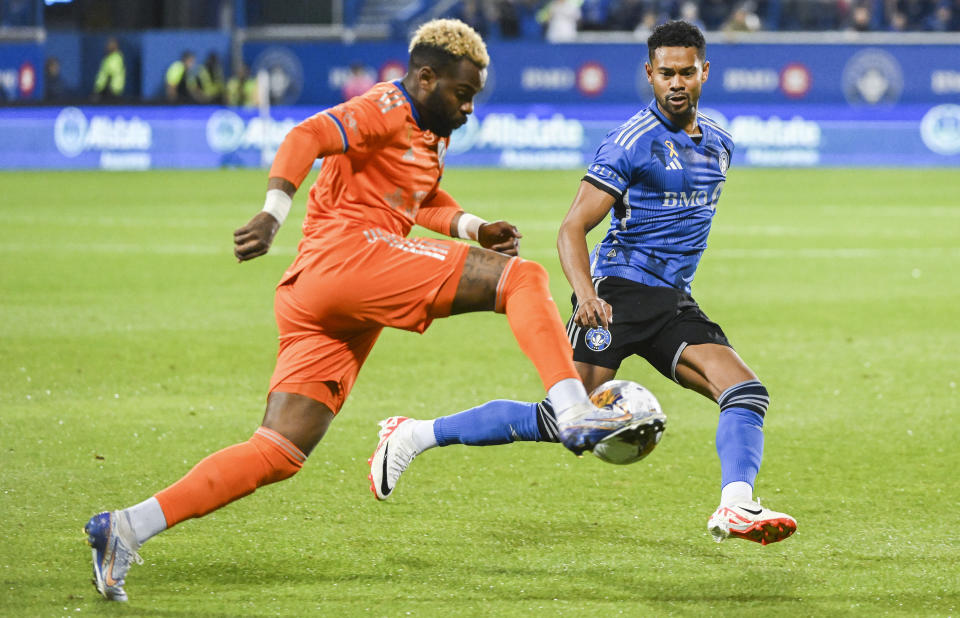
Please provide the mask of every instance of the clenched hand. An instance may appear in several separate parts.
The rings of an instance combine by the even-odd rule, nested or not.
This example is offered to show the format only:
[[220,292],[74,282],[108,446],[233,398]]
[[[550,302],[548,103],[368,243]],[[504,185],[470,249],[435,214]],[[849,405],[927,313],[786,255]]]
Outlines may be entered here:
[[234,253],[240,262],[245,261],[264,255],[268,251],[279,228],[280,224],[269,212],[260,211],[246,225],[234,231]]
[[505,221],[497,221],[483,224],[479,227],[478,234],[478,243],[483,247],[489,249],[508,255],[518,256],[519,240],[522,236],[515,226]]

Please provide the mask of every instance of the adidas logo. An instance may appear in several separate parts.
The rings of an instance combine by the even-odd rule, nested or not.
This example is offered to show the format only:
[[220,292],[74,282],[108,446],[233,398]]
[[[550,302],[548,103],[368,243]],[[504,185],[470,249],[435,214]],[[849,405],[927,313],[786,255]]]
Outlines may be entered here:
[[666,169],[678,170],[682,170],[683,168],[680,163],[678,159],[672,159],[668,165],[666,165]]

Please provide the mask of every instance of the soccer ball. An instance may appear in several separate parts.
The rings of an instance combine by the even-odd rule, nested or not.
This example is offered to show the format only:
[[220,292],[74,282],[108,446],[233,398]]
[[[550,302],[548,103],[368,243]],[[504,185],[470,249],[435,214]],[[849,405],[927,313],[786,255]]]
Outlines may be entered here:
[[598,407],[633,416],[622,427],[599,442],[593,449],[592,453],[605,462],[622,465],[633,463],[647,456],[660,441],[666,426],[666,418],[657,399],[650,391],[635,382],[624,380],[611,380],[597,387],[590,395],[590,400]]

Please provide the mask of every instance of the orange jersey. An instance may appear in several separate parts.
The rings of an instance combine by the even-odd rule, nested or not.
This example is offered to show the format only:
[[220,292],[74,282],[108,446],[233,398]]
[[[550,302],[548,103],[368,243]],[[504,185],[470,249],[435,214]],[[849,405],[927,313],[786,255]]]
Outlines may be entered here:
[[281,177],[299,187],[316,157],[325,156],[322,168],[310,191],[303,228],[305,239],[321,237],[326,228],[342,228],[343,223],[360,225],[406,236],[415,222],[448,235],[450,222],[460,209],[450,196],[438,188],[449,138],[442,138],[420,127],[418,113],[400,82],[378,83],[366,93],[308,118],[292,130],[281,146],[270,172],[271,177]]

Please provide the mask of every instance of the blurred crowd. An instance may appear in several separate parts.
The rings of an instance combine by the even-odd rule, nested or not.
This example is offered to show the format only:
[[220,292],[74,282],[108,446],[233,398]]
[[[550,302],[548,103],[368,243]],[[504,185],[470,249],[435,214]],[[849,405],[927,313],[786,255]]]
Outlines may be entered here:
[[[250,74],[248,67],[241,63],[228,79],[219,56],[216,52],[209,52],[202,63],[197,62],[194,52],[187,50],[168,66],[164,76],[163,102],[175,104],[215,104],[251,108],[258,105],[258,89],[255,77]],[[45,63],[45,101],[76,101],[86,98],[91,102],[109,104],[129,101],[126,95],[126,64],[123,53],[116,38],[109,37],[91,91],[87,93],[71,92],[64,83],[60,60],[55,56],[48,56]]]
[[[521,39],[563,42],[576,40],[580,32],[626,31],[643,38],[658,24],[671,19],[684,19],[710,32],[800,31],[903,32],[960,32],[960,0],[460,0],[443,16],[459,18],[489,39]],[[228,78],[216,52],[207,54],[201,63],[191,50],[184,52],[166,68],[162,98],[166,103],[217,104],[255,108],[258,94],[256,80],[241,63]],[[45,67],[45,99],[52,102],[85,100],[90,102],[109,103],[130,100],[124,55],[115,38],[109,38],[94,81],[84,92],[72,92],[64,85],[60,62],[55,56],[47,57]],[[344,89],[345,98],[369,87],[371,78],[360,65],[354,65]]]
[[670,19],[685,19],[708,31],[856,31],[901,32],[905,31],[960,32],[960,0],[601,0],[460,0],[445,16],[462,19],[485,36],[495,38],[544,38],[554,42],[571,41],[582,31],[632,31],[641,34]]

